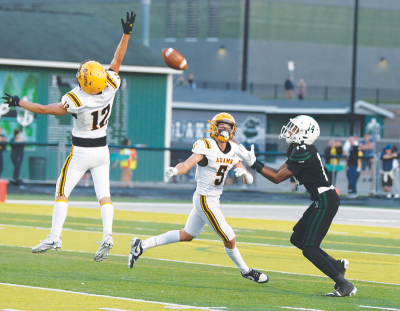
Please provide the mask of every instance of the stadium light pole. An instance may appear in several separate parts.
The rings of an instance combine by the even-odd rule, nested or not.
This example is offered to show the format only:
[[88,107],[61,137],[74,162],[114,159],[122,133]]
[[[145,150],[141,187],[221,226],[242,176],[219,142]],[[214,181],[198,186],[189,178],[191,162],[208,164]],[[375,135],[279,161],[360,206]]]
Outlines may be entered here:
[[355,118],[354,109],[355,102],[356,84],[356,79],[357,51],[357,47],[358,25],[358,18],[359,0],[355,0],[354,15],[353,41],[353,46],[352,67],[352,71],[351,92],[351,98],[350,127],[350,135],[354,135],[354,122],[355,124],[354,116]]
[[249,18],[250,4],[250,0],[246,0],[245,3],[245,9],[244,24],[243,45],[243,50],[242,71],[242,81],[241,90],[246,92],[247,88],[247,72],[248,52],[248,44],[249,38],[248,40],[249,26]]

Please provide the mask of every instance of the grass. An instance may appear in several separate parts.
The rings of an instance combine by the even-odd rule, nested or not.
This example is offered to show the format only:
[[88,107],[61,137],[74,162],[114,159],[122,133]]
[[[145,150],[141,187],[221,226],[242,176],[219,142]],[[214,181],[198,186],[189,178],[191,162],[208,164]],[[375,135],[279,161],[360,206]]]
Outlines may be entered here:
[[[269,283],[261,285],[242,278],[239,272],[224,252],[222,245],[213,231],[208,226],[192,243],[177,243],[149,250],[141,257],[132,270],[126,266],[130,239],[134,236],[147,237],[182,228],[187,216],[181,215],[120,211],[116,211],[113,227],[114,246],[107,260],[101,263],[93,262],[93,253],[99,248],[93,241],[101,239],[102,227],[99,210],[71,208],[64,227],[62,252],[49,251],[42,255],[32,254],[29,250],[48,234],[51,223],[51,207],[14,204],[0,204],[0,310],[5,308],[19,310],[98,310],[102,308],[125,310],[165,310],[167,303],[217,310],[280,310],[284,307],[301,308],[317,310],[362,310],[359,305],[385,308],[400,309],[399,287],[400,283],[400,249],[397,229],[339,225],[333,228],[334,232],[347,231],[348,235],[329,233],[321,246],[336,258],[346,257],[352,265],[346,275],[359,288],[356,297],[335,299],[321,296],[333,290],[333,282],[324,276],[303,257],[299,251],[290,245],[289,240],[292,222],[284,222],[227,218],[237,234],[238,247],[244,259],[249,266],[265,271],[271,278]],[[73,293],[82,293],[111,296],[117,299],[98,296],[81,296]],[[50,292],[36,288],[59,289],[73,292]],[[6,283],[35,287],[30,288],[5,285],[1,283]],[[360,280],[376,281],[385,283],[364,282]],[[41,304],[45,300],[54,301],[48,304]],[[378,232],[387,232],[383,238]],[[377,231],[374,235],[368,231]],[[39,306],[34,308],[36,300]]]

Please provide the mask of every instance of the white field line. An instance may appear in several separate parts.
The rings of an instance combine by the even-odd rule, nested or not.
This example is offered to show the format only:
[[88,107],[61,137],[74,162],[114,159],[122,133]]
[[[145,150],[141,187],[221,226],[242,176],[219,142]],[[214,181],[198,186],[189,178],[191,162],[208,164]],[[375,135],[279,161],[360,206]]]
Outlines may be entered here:
[[364,308],[375,309],[384,310],[399,311],[400,311],[400,309],[388,308],[379,307],[367,306],[359,305],[359,307]]
[[[341,252],[352,253],[357,253],[374,255],[393,256],[400,257],[400,254],[377,253],[346,250],[330,249],[324,248],[324,250],[329,251]],[[241,244],[246,245],[251,245],[262,246],[273,247],[292,248],[296,249],[296,246],[285,245],[265,244],[261,243],[241,242],[236,242],[236,244],[241,245]],[[0,224],[1,226],[14,227],[29,228],[43,230],[51,230],[51,228],[47,228],[30,226],[12,225],[6,224]],[[115,235],[123,235],[132,236],[139,235],[145,237],[153,237],[150,235],[144,235],[140,233],[112,233]],[[63,230],[68,231],[80,232],[93,233],[99,233],[99,231],[82,230],[78,230],[69,228],[63,228]],[[198,241],[217,242],[221,242],[220,240],[202,239],[195,239]]]
[[226,307],[221,308],[211,307],[200,307],[185,305],[174,304],[154,301],[150,301],[123,297],[117,297],[105,295],[96,294],[92,294],[81,292],[68,291],[68,290],[55,289],[31,286],[15,284],[5,283],[0,283],[0,285],[19,287],[32,289],[36,289],[57,292],[75,294],[86,296],[106,298],[116,299],[121,300],[135,302],[150,303],[154,304],[163,305],[166,307],[171,307],[181,309],[193,309],[202,310],[215,311],[220,310],[222,311]]
[[323,311],[325,310],[313,309],[302,308],[286,307],[280,307],[284,309],[300,310],[316,311]]
[[[153,258],[149,257],[141,256],[141,258],[145,259],[162,261],[178,263],[193,264],[198,265],[211,266],[227,268],[232,268],[237,269],[237,267],[233,266],[222,265],[214,264],[201,263],[197,262],[184,261],[168,259],[158,258]],[[269,272],[285,274],[302,276],[306,276],[324,278],[328,278],[327,276],[315,275],[280,271],[272,270],[268,270],[260,268],[253,268],[256,270],[265,271]],[[358,281],[363,282],[377,284],[391,285],[400,286],[400,284],[375,281],[364,280],[356,279],[346,279],[349,280]],[[94,254],[91,252],[84,251],[66,250],[59,250],[62,252],[82,253],[89,254]],[[10,245],[0,244],[0,246],[12,247],[29,248],[33,248],[30,246],[22,246]],[[123,257],[127,257],[127,255],[117,254],[110,254],[109,252],[108,256]]]

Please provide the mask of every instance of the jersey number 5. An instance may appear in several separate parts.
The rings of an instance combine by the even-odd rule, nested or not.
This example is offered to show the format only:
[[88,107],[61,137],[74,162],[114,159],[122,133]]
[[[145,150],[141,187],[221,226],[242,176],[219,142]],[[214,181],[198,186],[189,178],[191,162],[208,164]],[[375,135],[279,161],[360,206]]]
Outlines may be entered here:
[[110,105],[109,103],[106,107],[101,110],[101,114],[102,116],[104,115],[103,119],[100,122],[100,124],[98,124],[99,115],[99,111],[95,111],[91,113],[92,117],[93,117],[92,124],[92,131],[95,130],[102,128],[103,126],[107,124],[110,112]]
[[218,170],[216,174],[216,176],[220,176],[220,179],[215,179],[215,183],[214,181],[215,186],[220,186],[223,182],[225,175],[225,173],[228,167],[227,165],[221,165]]

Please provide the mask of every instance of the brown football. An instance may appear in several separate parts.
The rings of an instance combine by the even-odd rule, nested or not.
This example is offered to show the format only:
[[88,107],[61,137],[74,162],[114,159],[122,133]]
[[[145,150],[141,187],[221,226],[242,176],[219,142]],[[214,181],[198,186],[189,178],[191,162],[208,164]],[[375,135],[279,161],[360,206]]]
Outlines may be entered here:
[[163,59],[167,66],[174,69],[179,70],[186,70],[187,68],[187,62],[185,58],[177,51],[172,48],[165,48],[163,49],[162,50],[162,55]]

